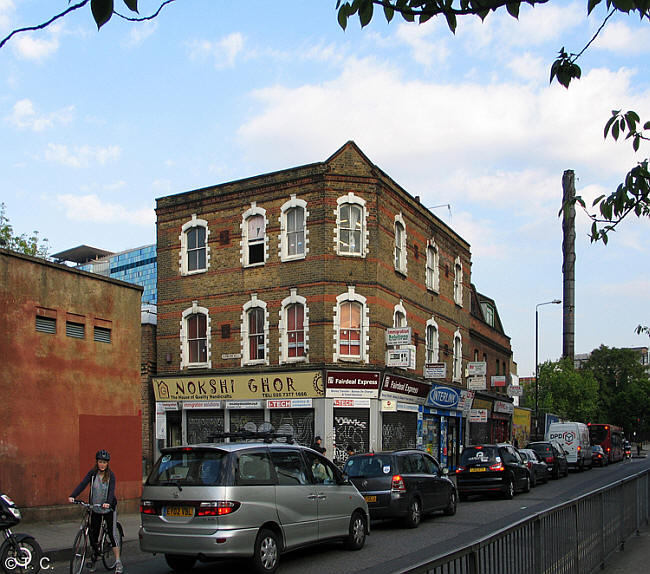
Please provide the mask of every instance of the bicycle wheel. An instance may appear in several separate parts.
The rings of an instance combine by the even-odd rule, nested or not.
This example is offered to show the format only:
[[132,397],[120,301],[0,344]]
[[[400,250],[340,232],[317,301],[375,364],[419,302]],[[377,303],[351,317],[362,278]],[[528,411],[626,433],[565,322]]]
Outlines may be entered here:
[[84,531],[80,530],[76,535],[73,547],[73,554],[70,561],[70,574],[82,574],[87,554],[88,554],[88,540]]
[[[107,570],[113,570],[116,565],[116,558],[112,547],[110,538],[106,530],[105,523],[103,523],[102,530],[102,541],[100,546],[101,550],[102,562]],[[123,532],[121,524],[118,522],[116,526],[116,531],[115,540],[120,551],[120,555],[121,557]]]

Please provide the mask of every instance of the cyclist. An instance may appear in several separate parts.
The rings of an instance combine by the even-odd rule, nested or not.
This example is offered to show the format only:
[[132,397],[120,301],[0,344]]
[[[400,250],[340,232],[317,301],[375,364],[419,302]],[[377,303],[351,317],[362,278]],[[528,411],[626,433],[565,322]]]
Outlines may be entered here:
[[116,480],[115,475],[109,467],[110,453],[104,449],[96,452],[96,465],[86,475],[73,491],[68,500],[73,503],[76,497],[90,484],[89,504],[98,505],[92,507],[89,536],[93,550],[93,554],[87,565],[91,573],[96,570],[96,562],[99,556],[98,538],[102,517],[106,522],[107,530],[116,560],[115,573],[120,574],[124,571],[120,556],[120,549],[116,542],[117,514],[116,508],[117,504],[115,493]]

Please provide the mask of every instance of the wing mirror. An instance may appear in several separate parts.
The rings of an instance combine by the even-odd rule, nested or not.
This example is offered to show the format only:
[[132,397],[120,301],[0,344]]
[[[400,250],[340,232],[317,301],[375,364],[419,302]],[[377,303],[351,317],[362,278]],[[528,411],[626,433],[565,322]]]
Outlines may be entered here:
[[449,474],[449,469],[447,467],[443,467],[442,470],[442,475],[444,476],[448,476]]

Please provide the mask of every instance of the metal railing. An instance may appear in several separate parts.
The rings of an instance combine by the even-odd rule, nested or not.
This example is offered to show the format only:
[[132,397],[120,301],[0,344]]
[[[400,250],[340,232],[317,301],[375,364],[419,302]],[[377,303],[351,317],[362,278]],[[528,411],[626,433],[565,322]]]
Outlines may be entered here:
[[609,556],[624,545],[626,539],[648,523],[650,516],[650,471],[646,470],[605,487],[519,521],[471,544],[450,553],[432,558],[417,565],[399,570],[396,574],[589,574],[602,567]]

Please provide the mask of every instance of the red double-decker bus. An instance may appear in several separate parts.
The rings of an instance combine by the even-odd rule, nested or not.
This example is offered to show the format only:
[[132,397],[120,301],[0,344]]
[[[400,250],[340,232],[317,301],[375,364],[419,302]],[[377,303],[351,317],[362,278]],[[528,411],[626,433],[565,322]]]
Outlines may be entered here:
[[602,424],[588,423],[591,445],[600,445],[608,459],[609,463],[615,462],[623,460],[624,454],[624,438],[623,429],[614,425],[606,424]]

